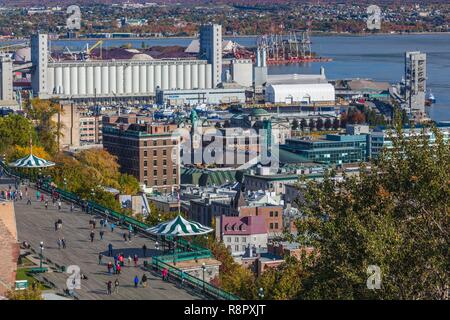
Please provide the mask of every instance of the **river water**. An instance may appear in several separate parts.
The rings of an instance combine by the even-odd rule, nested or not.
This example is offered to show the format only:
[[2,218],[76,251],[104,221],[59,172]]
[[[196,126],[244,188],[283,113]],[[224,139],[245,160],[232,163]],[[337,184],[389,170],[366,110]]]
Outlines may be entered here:
[[[409,35],[382,35],[360,36],[312,36],[312,48],[319,56],[333,58],[333,62],[314,63],[295,65],[272,66],[268,69],[270,74],[289,73],[319,73],[320,67],[324,66],[328,79],[358,78],[369,78],[379,81],[387,81],[393,83],[400,81],[404,73],[404,52],[409,51],[421,51],[427,53],[427,73],[428,77],[427,86],[433,93],[437,99],[437,103],[428,109],[429,114],[432,119],[438,121],[450,121],[450,34],[413,34]],[[105,40],[103,47],[111,47],[131,43],[135,48],[140,48],[143,42],[148,46],[161,45],[176,45],[187,46],[192,39],[186,38],[163,38],[161,39],[117,39]],[[68,47],[73,50],[79,50],[85,46],[87,41],[91,46],[96,40],[58,40],[50,42],[53,48],[61,48]],[[256,46],[256,37],[238,37],[231,39],[245,46]]]

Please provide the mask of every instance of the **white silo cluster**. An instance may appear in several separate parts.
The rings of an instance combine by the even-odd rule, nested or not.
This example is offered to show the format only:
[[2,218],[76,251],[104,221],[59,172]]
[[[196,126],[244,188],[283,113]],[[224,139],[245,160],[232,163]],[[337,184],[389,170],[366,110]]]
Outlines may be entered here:
[[32,47],[32,59],[36,76],[33,80],[33,88],[34,94],[42,98],[58,97],[67,98],[123,97],[154,96],[157,88],[168,90],[179,89],[212,89],[212,66],[205,60],[185,59],[155,60],[157,59],[139,60],[132,59],[126,60],[103,60],[48,62],[47,35],[40,34],[33,37]]
[[152,60],[146,61],[119,60],[115,61],[102,61],[56,62],[48,64],[48,81],[47,94],[58,96],[86,97],[95,96],[100,97],[116,95],[121,96],[130,96],[153,95],[158,87],[162,89],[200,89],[211,88],[211,65],[202,60]]

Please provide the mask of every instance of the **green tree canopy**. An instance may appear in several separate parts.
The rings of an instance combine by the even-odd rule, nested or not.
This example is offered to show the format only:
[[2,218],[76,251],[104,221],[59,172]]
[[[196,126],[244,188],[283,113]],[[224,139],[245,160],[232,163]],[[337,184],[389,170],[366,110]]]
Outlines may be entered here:
[[[341,182],[333,181],[333,172],[321,183],[309,182],[304,199],[298,203],[306,217],[297,222],[300,242],[314,246],[317,253],[308,265],[307,276],[302,278],[303,287],[299,297],[309,299],[448,299],[449,241],[450,188],[450,143],[443,141],[443,135],[435,128],[431,128],[436,142],[431,143],[425,131],[406,138],[399,128],[392,137],[392,148],[386,149],[377,161],[372,163],[370,168],[361,167],[359,177],[347,177]],[[369,290],[365,284],[368,278],[367,269],[370,264],[381,268],[381,290]]]

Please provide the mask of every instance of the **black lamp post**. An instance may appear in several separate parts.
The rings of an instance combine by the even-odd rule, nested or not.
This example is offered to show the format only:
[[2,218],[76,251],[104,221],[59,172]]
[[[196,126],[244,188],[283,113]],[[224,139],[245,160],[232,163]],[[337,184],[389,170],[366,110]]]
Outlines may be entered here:
[[67,191],[67,180],[64,176],[63,182],[64,180],[64,190]]
[[42,268],[43,256],[44,244],[42,240],[40,243],[40,268]]
[[204,262],[202,264],[203,283],[203,292],[205,292],[205,274],[206,266]]

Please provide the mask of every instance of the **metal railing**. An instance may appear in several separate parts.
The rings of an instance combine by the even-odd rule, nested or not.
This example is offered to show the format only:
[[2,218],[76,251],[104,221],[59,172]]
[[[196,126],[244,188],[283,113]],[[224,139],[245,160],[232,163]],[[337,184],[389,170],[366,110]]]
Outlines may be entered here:
[[174,279],[183,286],[191,286],[195,288],[200,289],[202,294],[212,297],[216,299],[227,300],[241,300],[238,296],[232,294],[212,285],[209,283],[193,276],[163,261],[161,256],[152,258],[152,265],[153,269],[157,271],[161,271],[165,268],[168,272],[168,276]]

